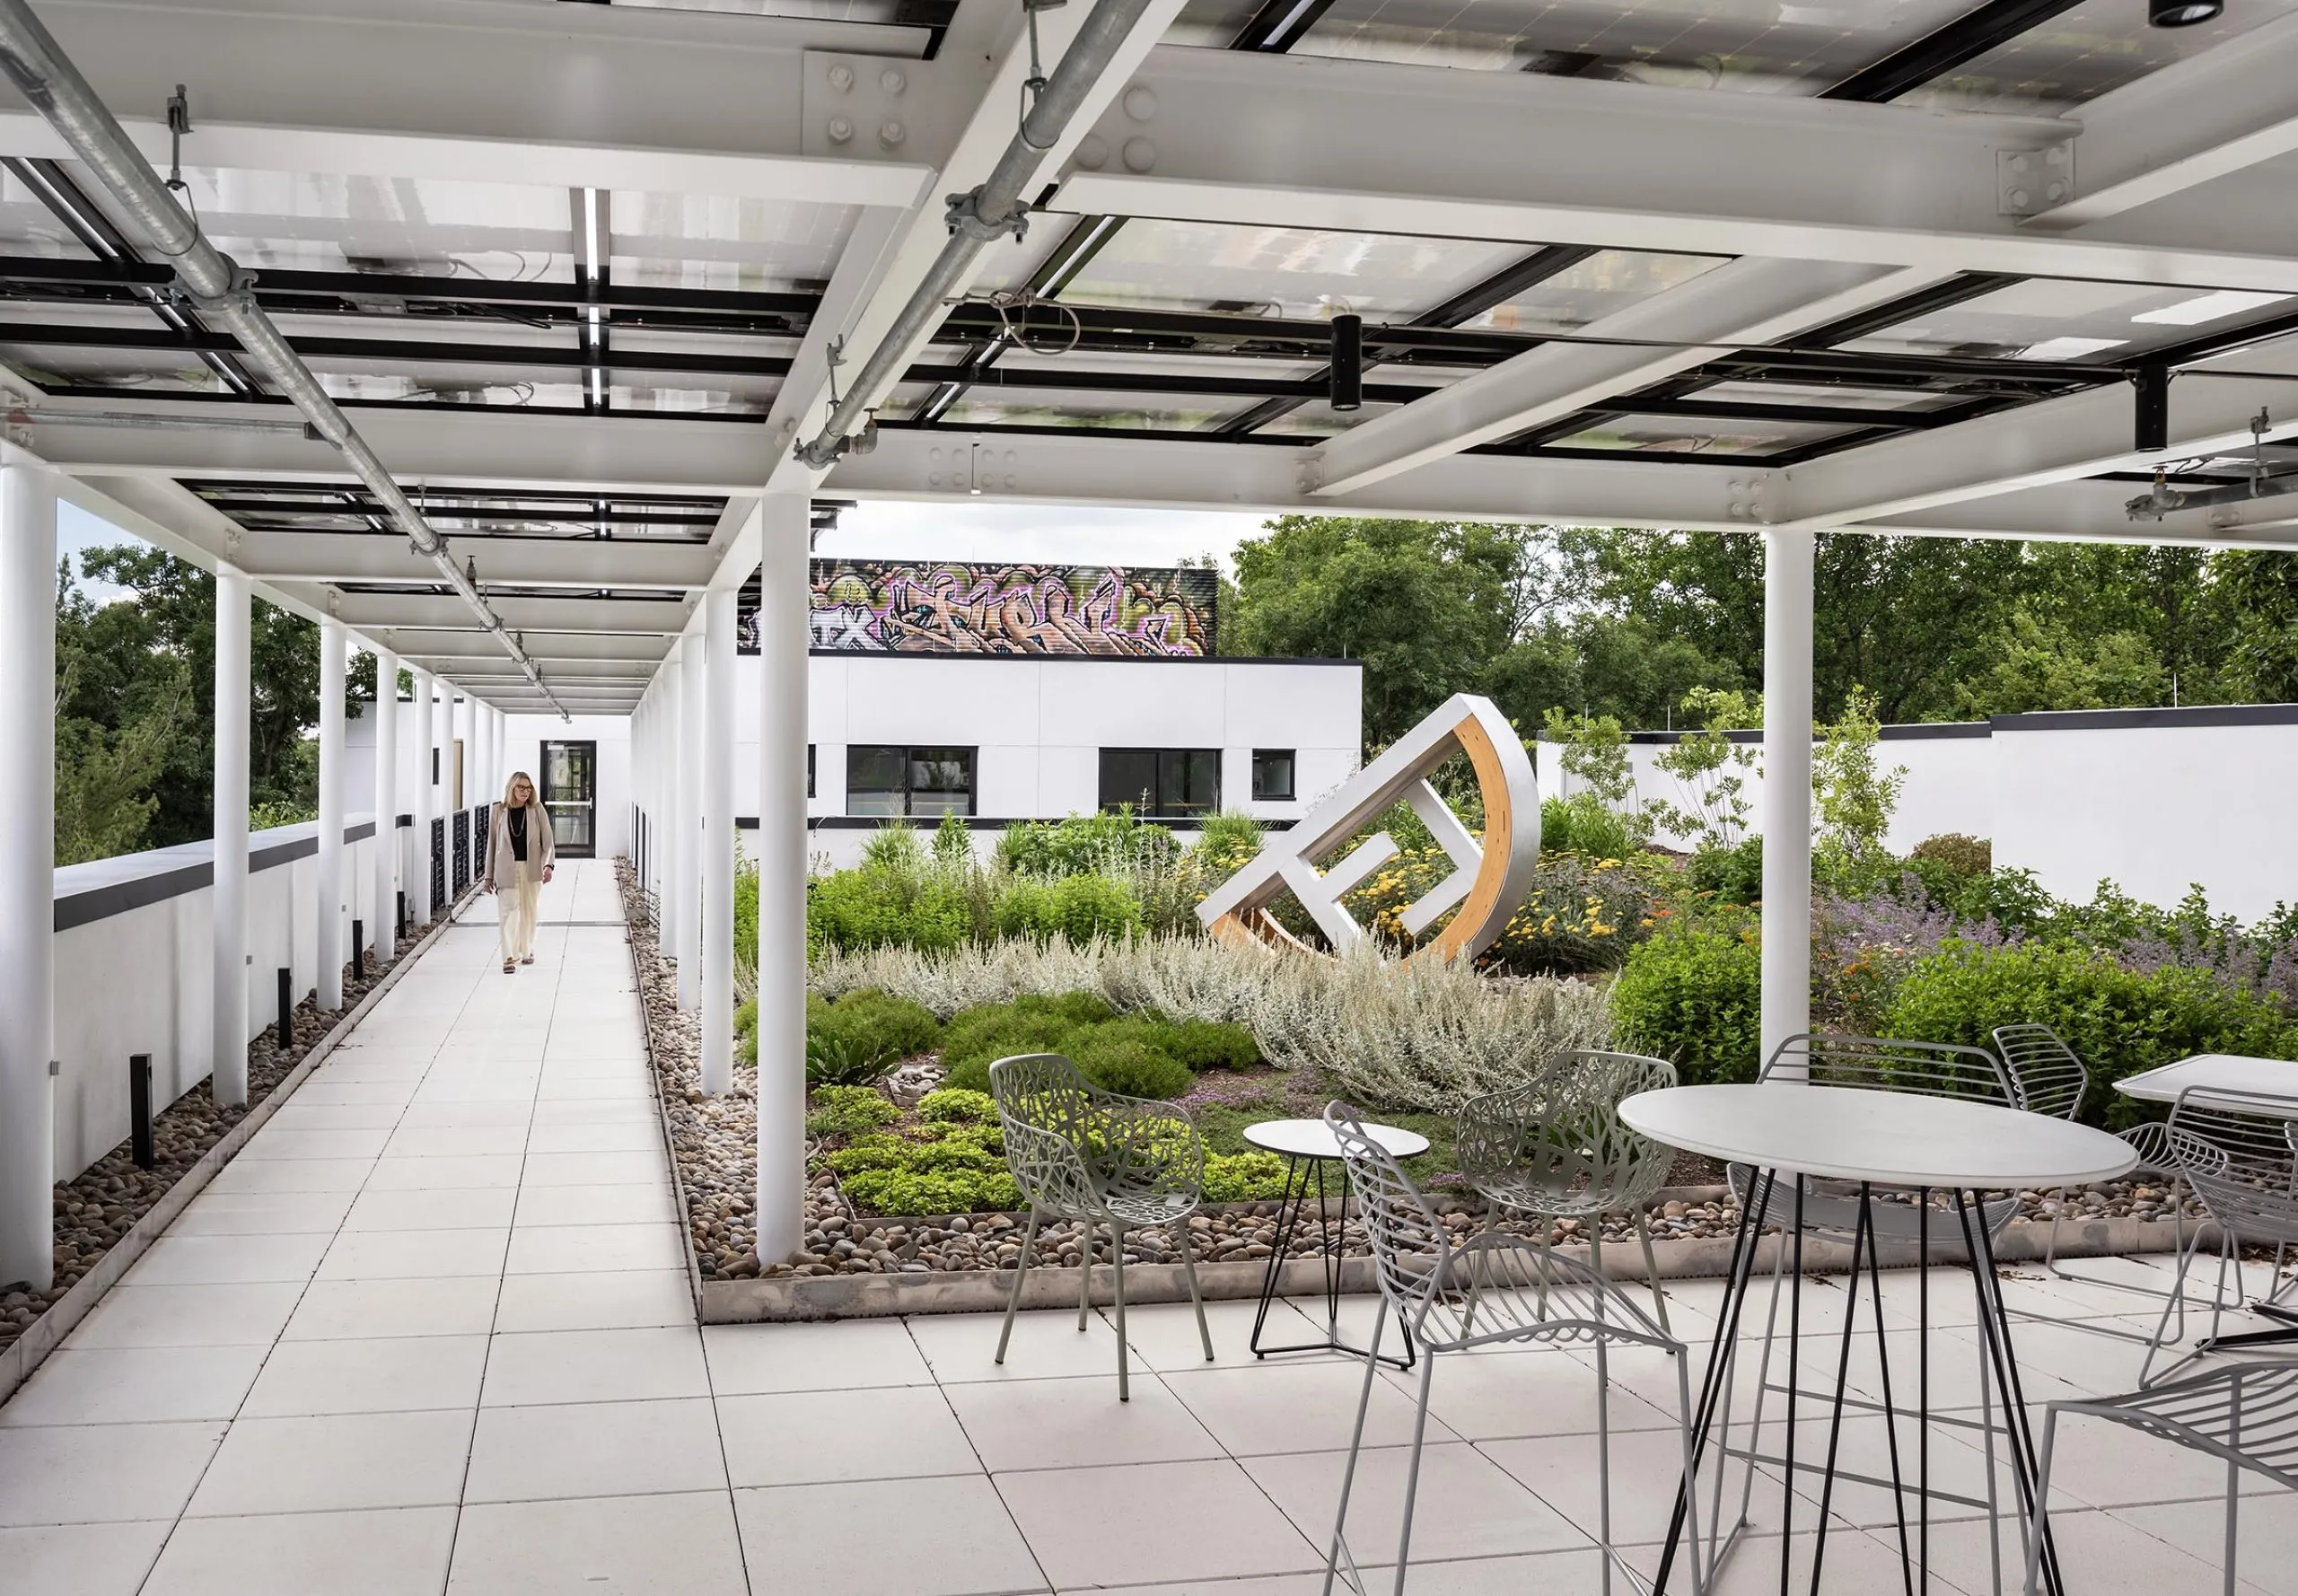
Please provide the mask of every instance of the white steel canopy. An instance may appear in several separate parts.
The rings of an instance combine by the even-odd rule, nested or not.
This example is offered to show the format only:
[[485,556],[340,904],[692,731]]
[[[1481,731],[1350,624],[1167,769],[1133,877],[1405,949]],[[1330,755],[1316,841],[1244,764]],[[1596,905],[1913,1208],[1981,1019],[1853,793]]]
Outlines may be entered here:
[[[1150,1],[1068,66],[1074,116],[1017,146],[1033,58],[1021,0],[592,4],[536,0],[46,0],[39,16],[155,168],[180,166],[188,206],[549,683],[589,712],[630,710],[708,591],[738,588],[759,566],[762,497],[1032,500],[1665,525],[2298,545],[2298,504],[2277,493],[2298,420],[2298,0],[2238,0],[2198,27],[2150,29],[2142,0],[1904,0],[1813,12],[1733,0]],[[508,710],[546,702],[378,501],[198,304],[48,122],[12,94],[0,99],[0,364],[13,401],[9,445],[60,467],[89,508],[383,647]],[[1028,226],[992,239],[921,321],[912,305],[951,235],[949,203],[1022,162]],[[1333,318],[1363,320],[1362,406],[1331,403]],[[1074,0],[1038,16],[1047,91],[1097,6]],[[165,107],[187,85],[190,129],[171,145]],[[2160,519],[2129,511],[2162,476]],[[826,434],[834,377],[847,418]]]

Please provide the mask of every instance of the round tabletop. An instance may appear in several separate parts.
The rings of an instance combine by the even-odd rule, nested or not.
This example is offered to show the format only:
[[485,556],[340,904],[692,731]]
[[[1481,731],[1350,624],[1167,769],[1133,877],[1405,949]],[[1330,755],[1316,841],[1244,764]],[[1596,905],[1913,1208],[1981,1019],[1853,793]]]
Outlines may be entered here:
[[[1290,1118],[1259,1122],[1247,1126],[1241,1135],[1254,1146],[1290,1157],[1338,1159],[1342,1154],[1335,1133],[1320,1119]],[[1367,1123],[1361,1126],[1365,1136],[1396,1158],[1410,1157],[1427,1151],[1431,1144],[1425,1136],[1406,1128]]]
[[2134,1168],[2137,1155],[2127,1143],[2089,1127],[1980,1101],[1862,1089],[1776,1083],[1679,1087],[1636,1094],[1619,1103],[1619,1116],[1630,1127],[1660,1143],[1726,1161],[1820,1177],[1955,1189],[1992,1189],[2083,1184],[2116,1178]]

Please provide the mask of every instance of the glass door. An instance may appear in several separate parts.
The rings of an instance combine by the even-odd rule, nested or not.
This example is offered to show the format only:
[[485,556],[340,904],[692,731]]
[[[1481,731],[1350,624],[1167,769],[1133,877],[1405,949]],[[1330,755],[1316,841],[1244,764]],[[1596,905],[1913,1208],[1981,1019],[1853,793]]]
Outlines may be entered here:
[[596,802],[596,741],[546,741],[541,744],[540,800],[548,813],[557,855],[572,858],[594,857]]

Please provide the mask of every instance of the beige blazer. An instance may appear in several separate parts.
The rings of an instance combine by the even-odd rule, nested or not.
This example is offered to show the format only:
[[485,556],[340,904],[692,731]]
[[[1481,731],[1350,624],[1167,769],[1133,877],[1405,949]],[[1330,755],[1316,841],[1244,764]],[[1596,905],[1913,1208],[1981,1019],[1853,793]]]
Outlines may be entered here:
[[[498,863],[504,867],[502,879],[509,879],[512,856],[508,820],[510,808],[499,802],[494,805],[487,858],[486,885],[490,888],[498,886]],[[547,811],[538,802],[526,809],[529,858],[539,869],[551,867],[555,861],[555,843]]]

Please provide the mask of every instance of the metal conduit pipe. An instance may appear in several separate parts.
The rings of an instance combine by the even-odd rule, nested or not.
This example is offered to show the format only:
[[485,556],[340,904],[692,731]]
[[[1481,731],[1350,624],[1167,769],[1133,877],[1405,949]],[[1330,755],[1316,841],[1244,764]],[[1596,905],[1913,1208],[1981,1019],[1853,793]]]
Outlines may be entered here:
[[248,276],[208,241],[23,0],[0,0],[0,68],[91,171],[145,238],[171,264],[190,303],[225,326],[307,420],[311,434],[335,446],[419,552],[431,559],[451,589],[468,604],[563,719],[567,717],[537,668],[381,460],[253,298]]
[[1009,234],[1019,238],[1026,228],[1028,208],[1022,193],[1145,13],[1149,0],[1098,0],[986,181],[967,194],[949,198],[950,239],[820,434],[794,452],[802,462],[819,470],[834,463],[881,391],[891,385],[908,350],[944,312],[945,302],[964,287],[970,267],[987,244]]

